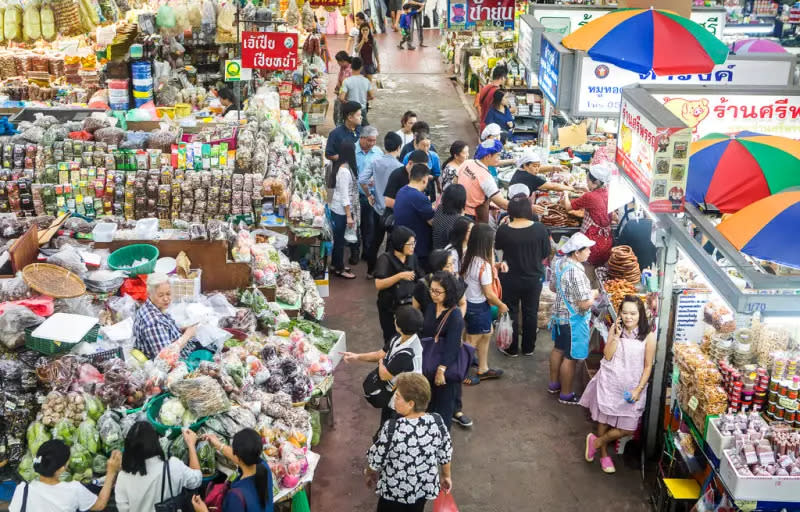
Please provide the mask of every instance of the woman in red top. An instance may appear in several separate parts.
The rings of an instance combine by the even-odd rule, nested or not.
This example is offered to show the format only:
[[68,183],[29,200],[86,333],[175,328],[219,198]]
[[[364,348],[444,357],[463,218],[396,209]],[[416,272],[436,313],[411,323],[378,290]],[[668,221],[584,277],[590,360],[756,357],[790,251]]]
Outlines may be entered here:
[[597,242],[591,249],[588,263],[596,267],[601,266],[608,260],[613,243],[611,228],[611,216],[608,212],[608,185],[611,175],[611,169],[605,164],[592,165],[587,173],[587,182],[589,191],[578,198],[571,201],[565,193],[562,203],[567,210],[584,209],[584,216],[581,231],[591,240]]

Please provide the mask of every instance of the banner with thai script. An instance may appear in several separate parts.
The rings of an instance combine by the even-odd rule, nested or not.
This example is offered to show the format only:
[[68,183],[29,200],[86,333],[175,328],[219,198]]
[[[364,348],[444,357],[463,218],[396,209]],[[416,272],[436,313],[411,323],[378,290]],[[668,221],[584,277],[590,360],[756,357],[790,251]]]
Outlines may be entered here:
[[325,7],[342,7],[346,5],[346,0],[309,0],[311,6],[316,8],[320,6]]
[[511,30],[514,28],[515,0],[448,0],[447,28],[451,30],[462,30],[466,28]]
[[731,133],[744,130],[796,139],[800,138],[800,95],[729,95],[721,91],[705,94],[696,94],[668,93],[662,90],[651,94],[692,128],[692,139],[696,140],[710,133]]
[[625,173],[649,199],[648,209],[655,213],[678,213],[683,211],[687,178],[688,174],[689,146],[691,139],[691,130],[687,127],[667,127],[657,126],[624,97],[621,103],[620,125],[617,141],[616,161]]
[[270,71],[283,70],[294,71],[298,66],[298,37],[296,33],[263,32],[243,32],[241,36],[242,67],[270,70]]
[[[611,64],[599,62],[584,54],[580,58],[579,70],[580,74],[573,97],[574,104],[571,113],[577,116],[589,116],[618,115],[623,87],[639,83],[644,85],[655,84],[688,84],[721,86],[736,85],[762,85],[791,86],[793,78],[795,63],[783,54],[761,54],[759,58],[731,56],[726,63],[717,66],[708,74],[686,74],[670,76],[657,76],[653,73],[641,74],[620,68]],[[680,114],[676,112],[679,117],[689,124],[691,113],[685,112]]]

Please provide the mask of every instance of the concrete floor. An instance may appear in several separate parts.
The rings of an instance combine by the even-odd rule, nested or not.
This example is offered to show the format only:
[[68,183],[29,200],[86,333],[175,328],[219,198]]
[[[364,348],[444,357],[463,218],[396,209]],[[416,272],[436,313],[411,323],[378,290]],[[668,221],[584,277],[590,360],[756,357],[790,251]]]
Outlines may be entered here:
[[[464,390],[464,409],[474,420],[473,428],[465,430],[453,425],[454,454],[453,467],[454,495],[460,512],[563,511],[649,511],[646,488],[641,480],[637,465],[616,458],[617,474],[604,475],[597,462],[588,465],[583,459],[584,436],[593,428],[583,408],[560,405],[546,390],[548,375],[548,356],[553,344],[546,332],[540,334],[534,357],[509,359],[494,350],[490,351],[491,365],[505,369],[505,377]],[[443,158],[451,142],[459,137],[473,145],[477,139],[475,128],[441,61],[439,51],[432,46],[415,52],[396,50],[397,34],[378,36],[387,80],[371,107],[370,120],[381,131],[398,129],[401,114],[410,108],[431,124],[434,142]],[[379,413],[361,397],[361,383],[371,368],[369,364],[343,364],[337,369],[334,390],[335,426],[324,431],[321,444],[314,449],[322,455],[311,492],[312,510],[365,512],[374,510],[377,499],[373,491],[365,486],[362,475],[366,453],[379,421]],[[338,279],[331,282],[331,296],[326,300],[328,326],[347,331],[348,350],[358,352],[377,350],[382,344],[375,303],[376,293],[373,282],[364,279],[366,269],[363,263],[353,269],[359,278],[352,281]],[[344,39],[330,39],[332,55],[344,45]]]

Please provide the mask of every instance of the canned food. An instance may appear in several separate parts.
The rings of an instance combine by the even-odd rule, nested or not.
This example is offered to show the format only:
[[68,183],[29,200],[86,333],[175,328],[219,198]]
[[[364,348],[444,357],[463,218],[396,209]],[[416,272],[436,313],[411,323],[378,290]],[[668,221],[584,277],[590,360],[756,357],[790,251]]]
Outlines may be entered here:
[[777,419],[783,419],[785,416],[785,409],[782,407],[778,405],[777,407],[776,405],[775,415]]

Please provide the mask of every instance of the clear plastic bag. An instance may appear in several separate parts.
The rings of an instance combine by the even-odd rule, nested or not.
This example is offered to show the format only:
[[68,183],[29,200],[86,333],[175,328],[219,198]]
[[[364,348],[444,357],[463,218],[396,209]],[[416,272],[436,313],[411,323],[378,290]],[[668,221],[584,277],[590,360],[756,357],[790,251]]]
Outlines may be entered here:
[[6,306],[2,313],[0,313],[0,342],[7,348],[12,350],[23,346],[25,342],[25,328],[32,327],[41,324],[44,318],[37,315],[26,307],[11,304]]
[[224,412],[230,409],[230,403],[224,391],[216,380],[208,376],[203,375],[196,378],[186,379],[175,383],[170,390],[183,401],[191,412],[198,417],[210,416]]
[[120,321],[125,319],[134,317],[137,309],[137,304],[135,300],[127,294],[123,296],[110,298],[107,303],[107,307],[113,312],[116,320]]
[[21,272],[18,272],[14,278],[0,280],[0,301],[4,302],[9,301],[20,300],[31,296],[31,291],[22,276]]
[[509,314],[505,314],[499,319],[496,336],[496,341],[497,347],[501,350],[506,350],[511,346],[513,339],[513,324]]

